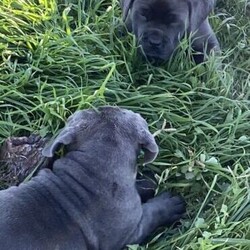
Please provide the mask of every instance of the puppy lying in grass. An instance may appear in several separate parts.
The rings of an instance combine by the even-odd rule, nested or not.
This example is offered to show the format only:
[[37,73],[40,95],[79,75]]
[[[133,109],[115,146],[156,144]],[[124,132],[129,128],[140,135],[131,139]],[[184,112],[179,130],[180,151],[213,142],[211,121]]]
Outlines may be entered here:
[[144,150],[144,162],[148,163],[154,160],[158,152],[158,148],[152,135],[149,131],[146,121],[138,114],[128,110],[112,107],[102,107],[97,110],[90,110],[78,111],[69,118],[66,125],[52,143],[43,150],[43,154],[48,157],[52,157],[57,149],[61,144],[66,145],[66,155],[54,162],[52,169],[41,169],[37,176],[17,187],[12,187],[6,190],[0,191],[0,250],[22,249],[29,250],[40,249],[49,250],[56,249],[120,250],[128,244],[141,243],[159,226],[170,225],[179,219],[185,211],[184,201],[178,196],[173,196],[166,191],[142,204],[135,185],[136,169],[136,162],[140,151]]
[[209,13],[212,11],[215,0],[146,0],[120,0],[123,14],[123,18],[129,31],[134,33],[143,53],[149,61],[156,62],[162,62],[168,60],[178,45],[180,40],[185,35],[189,36],[192,33],[192,43],[191,45],[193,50],[200,53],[194,56],[196,63],[202,62],[207,54],[208,55],[212,50],[219,52],[220,51],[218,41],[209,23],[208,18]]

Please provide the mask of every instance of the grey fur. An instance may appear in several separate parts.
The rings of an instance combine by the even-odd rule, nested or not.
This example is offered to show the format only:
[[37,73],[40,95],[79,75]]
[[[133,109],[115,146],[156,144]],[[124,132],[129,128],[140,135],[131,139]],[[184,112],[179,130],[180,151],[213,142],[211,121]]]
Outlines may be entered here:
[[183,200],[177,196],[173,196],[169,193],[163,193],[142,204],[135,186],[136,162],[141,149],[145,150],[145,162],[152,162],[158,154],[158,148],[152,135],[149,131],[146,121],[138,114],[127,110],[114,107],[103,107],[96,110],[90,110],[78,111],[69,118],[66,125],[52,143],[44,149],[43,155],[52,157],[60,144],[66,145],[66,155],[54,162],[52,170],[48,169],[43,169],[27,183],[0,192],[0,250],[14,250],[18,249],[33,250],[50,250],[54,249],[67,250],[120,250],[127,244],[140,243],[159,226],[168,225],[179,219],[186,209]]
[[185,34],[188,35],[192,34],[192,48],[201,54],[195,57],[197,63],[202,62],[206,56],[213,50],[219,52],[220,50],[218,41],[209,23],[208,18],[209,13],[212,11],[215,1],[213,0],[142,0],[120,0],[124,20],[129,31],[135,34],[138,42],[141,47],[143,52],[149,60],[162,61],[168,60],[178,45],[179,41]]

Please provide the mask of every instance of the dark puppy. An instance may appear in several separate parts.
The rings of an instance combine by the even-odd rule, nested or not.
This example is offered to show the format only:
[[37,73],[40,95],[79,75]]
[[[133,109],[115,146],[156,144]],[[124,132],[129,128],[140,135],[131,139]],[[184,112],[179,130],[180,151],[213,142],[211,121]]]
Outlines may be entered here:
[[178,45],[179,41],[185,34],[189,35],[192,34],[192,48],[196,51],[201,53],[201,55],[195,57],[196,62],[198,63],[204,60],[204,56],[210,53],[212,50],[219,51],[219,43],[209,23],[208,18],[209,13],[212,11],[215,0],[121,0],[121,5],[123,13],[123,18],[129,31],[135,34],[139,44],[142,47],[143,53],[150,61],[162,62],[168,60]]
[[46,147],[43,152],[45,156],[52,157],[60,144],[66,145],[67,152],[65,156],[55,161],[52,170],[44,169],[27,183],[0,192],[0,250],[14,250],[18,249],[33,250],[50,250],[54,249],[67,250],[120,250],[127,244],[140,243],[159,226],[169,225],[178,220],[185,211],[185,205],[181,198],[165,192],[153,198],[142,204],[135,185],[136,169],[136,161],[141,148],[144,152],[144,159],[145,163],[153,161],[158,153],[158,148],[152,135],[149,131],[146,121],[138,114],[130,111],[113,107],[103,107],[98,110],[86,110],[77,112],[69,118],[65,127],[59,134],[50,146]]

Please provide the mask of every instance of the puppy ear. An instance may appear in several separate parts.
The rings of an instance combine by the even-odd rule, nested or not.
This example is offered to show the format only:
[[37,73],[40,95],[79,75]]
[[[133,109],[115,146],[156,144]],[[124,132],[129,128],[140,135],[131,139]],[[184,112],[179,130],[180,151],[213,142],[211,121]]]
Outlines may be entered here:
[[66,127],[65,129],[64,127],[55,139],[50,145],[46,145],[42,152],[42,155],[46,157],[53,157],[56,150],[60,144],[67,145],[71,143],[72,143],[73,139],[75,134],[73,129],[70,129]]
[[212,10],[214,6],[215,1],[213,0],[189,0],[187,1],[189,12],[189,32],[197,30],[201,24],[205,21],[209,14]]
[[142,129],[139,134],[139,142],[142,146],[142,150],[144,151],[144,165],[145,165],[153,161],[155,161],[154,160],[158,154],[159,149],[152,134],[147,130],[149,129]]
[[134,1],[135,0],[121,0],[121,5],[122,11],[123,21],[124,21],[126,22],[128,15],[130,9]]

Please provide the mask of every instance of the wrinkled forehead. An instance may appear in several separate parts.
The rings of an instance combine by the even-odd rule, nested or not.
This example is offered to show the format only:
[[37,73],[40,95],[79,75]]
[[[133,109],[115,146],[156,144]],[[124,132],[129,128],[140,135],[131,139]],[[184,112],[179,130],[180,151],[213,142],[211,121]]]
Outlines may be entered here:
[[80,126],[80,124],[93,123],[100,122],[104,121],[104,120],[113,122],[125,126],[129,124],[133,124],[139,122],[144,124],[147,126],[146,122],[139,114],[129,110],[111,106],[104,106],[96,109],[88,109],[80,111],[77,111],[72,115],[68,118],[67,123],[68,126]]
[[188,10],[188,6],[187,1],[179,0],[138,0],[134,2],[134,7],[138,10],[145,11],[149,11],[157,16],[157,15],[164,16],[169,13],[178,15],[178,16],[184,13]]

